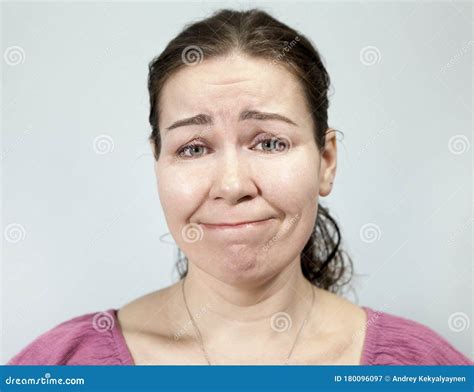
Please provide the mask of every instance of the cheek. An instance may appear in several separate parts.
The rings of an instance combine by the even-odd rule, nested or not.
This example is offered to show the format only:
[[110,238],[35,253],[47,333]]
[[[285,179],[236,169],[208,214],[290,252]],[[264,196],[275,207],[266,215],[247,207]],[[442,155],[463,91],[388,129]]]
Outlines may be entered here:
[[287,215],[305,212],[309,207],[317,205],[318,192],[319,188],[318,183],[318,173],[317,160],[313,155],[303,151],[278,161],[274,160],[262,161],[258,167],[258,173],[256,173],[257,182],[261,188],[263,197],[268,200],[271,204],[280,209]]
[[276,237],[282,240],[275,244],[273,251],[275,258],[279,252],[296,251],[303,248],[310,236],[315,224],[317,213],[319,183],[317,154],[302,151],[301,153],[295,154],[278,164],[274,162],[268,162],[268,168],[265,164],[261,164],[259,181],[262,186],[262,191],[267,201],[278,209],[284,219]]
[[180,224],[182,225],[197,208],[202,201],[203,183],[205,180],[202,171],[193,170],[190,168],[176,167],[172,165],[165,166],[158,164],[156,171],[158,191],[161,204],[169,226],[173,228]]

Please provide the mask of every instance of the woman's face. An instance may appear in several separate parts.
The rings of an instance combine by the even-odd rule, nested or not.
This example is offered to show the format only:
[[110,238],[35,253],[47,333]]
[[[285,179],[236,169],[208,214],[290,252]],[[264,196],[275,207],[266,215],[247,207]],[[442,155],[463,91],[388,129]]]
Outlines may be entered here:
[[[312,116],[307,106],[300,83],[294,75],[283,67],[266,60],[235,54],[227,57],[213,58],[196,65],[187,65],[176,72],[165,83],[160,100],[160,129],[162,145],[160,156],[155,166],[159,196],[171,234],[190,262],[195,266],[225,283],[242,286],[261,283],[282,271],[297,259],[311,234],[317,214],[318,195],[328,195],[335,172],[335,139],[328,135],[327,152],[320,156],[314,138]],[[260,221],[249,225],[229,226],[212,226],[219,224],[231,224]]]

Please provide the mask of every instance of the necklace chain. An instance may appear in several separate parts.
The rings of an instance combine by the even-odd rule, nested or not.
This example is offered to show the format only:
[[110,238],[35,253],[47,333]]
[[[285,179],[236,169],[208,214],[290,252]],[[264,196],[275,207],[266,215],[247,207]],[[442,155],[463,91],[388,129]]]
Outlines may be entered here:
[[[211,365],[209,358],[204,346],[202,335],[189,309],[186,298],[184,288],[184,284],[185,278],[183,278],[181,286],[182,288],[182,293],[186,309],[189,316],[198,339],[200,346],[208,365]],[[311,284],[312,298],[311,306],[309,309],[306,316],[297,333],[295,340],[285,361],[283,364],[286,365],[288,364],[291,356],[295,347],[302,330],[308,319],[310,314],[313,307],[315,298],[314,288]]]

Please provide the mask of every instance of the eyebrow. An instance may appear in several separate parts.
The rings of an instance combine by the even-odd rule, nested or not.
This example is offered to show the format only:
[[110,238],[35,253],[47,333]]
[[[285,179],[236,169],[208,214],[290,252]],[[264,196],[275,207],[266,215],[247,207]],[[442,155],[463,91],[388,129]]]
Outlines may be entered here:
[[[241,112],[238,120],[242,121],[250,119],[259,120],[275,120],[284,122],[292,125],[297,126],[297,124],[289,118],[279,114],[275,113],[271,113],[252,110],[248,110]],[[166,128],[167,131],[180,127],[192,125],[213,125],[212,117],[208,115],[204,114],[198,114],[198,115],[176,121]]]

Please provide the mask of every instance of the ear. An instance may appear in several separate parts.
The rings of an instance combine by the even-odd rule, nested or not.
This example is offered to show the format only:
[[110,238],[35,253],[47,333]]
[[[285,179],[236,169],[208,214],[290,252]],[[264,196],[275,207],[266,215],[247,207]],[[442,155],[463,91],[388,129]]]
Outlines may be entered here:
[[325,196],[329,195],[332,189],[336,173],[337,161],[337,147],[336,130],[332,128],[328,128],[325,135],[325,146],[323,151],[321,155],[321,161],[319,175],[319,196]]

